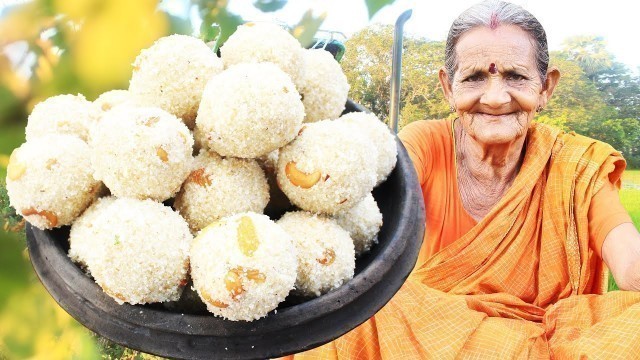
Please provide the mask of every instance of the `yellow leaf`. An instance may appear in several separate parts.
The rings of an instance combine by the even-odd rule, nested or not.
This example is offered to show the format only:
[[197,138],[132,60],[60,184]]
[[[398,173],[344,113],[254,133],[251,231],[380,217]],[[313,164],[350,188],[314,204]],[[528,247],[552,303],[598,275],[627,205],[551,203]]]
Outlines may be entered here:
[[92,16],[96,11],[99,11],[101,1],[97,0],[54,0],[54,7],[57,13],[65,14],[71,18],[75,20],[81,20],[86,17]]
[[20,40],[30,40],[37,37],[40,33],[42,24],[44,20],[42,13],[38,7],[41,6],[36,2],[30,2],[32,3],[22,5],[10,11],[0,19],[0,34],[3,34],[0,38],[0,46]]
[[131,74],[131,64],[142,48],[148,47],[157,39],[165,35],[168,27],[168,22],[164,13],[156,11],[156,1],[147,0],[141,1],[131,1],[115,0],[105,4],[102,12],[94,17],[87,19],[78,35],[74,61],[79,77],[87,84],[95,89],[103,89],[113,87],[129,79]]
[[40,80],[41,83],[45,83],[51,80],[53,75],[51,63],[47,59],[45,56],[42,55],[38,57],[36,72],[35,70],[36,75]]
[[9,161],[9,156],[8,156],[4,154],[0,154],[0,167],[4,168],[5,169],[7,168]]

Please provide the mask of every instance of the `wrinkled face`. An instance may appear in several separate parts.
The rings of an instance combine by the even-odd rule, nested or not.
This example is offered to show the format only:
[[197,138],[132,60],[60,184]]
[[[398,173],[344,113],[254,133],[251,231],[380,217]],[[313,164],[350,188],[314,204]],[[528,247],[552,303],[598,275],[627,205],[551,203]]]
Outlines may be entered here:
[[509,143],[525,135],[539,105],[545,106],[547,98],[536,66],[533,40],[526,32],[515,26],[509,25],[502,25],[494,29],[479,27],[469,31],[460,38],[457,47],[457,68],[453,79],[449,79],[449,89],[444,89],[449,101],[456,108],[465,132],[480,143],[488,145]]

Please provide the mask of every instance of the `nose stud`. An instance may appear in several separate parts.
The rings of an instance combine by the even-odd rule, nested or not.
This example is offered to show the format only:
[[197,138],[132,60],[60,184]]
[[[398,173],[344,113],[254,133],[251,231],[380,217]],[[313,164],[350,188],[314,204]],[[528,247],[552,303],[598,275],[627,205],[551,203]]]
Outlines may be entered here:
[[497,72],[497,71],[495,63],[491,63],[489,67],[489,73],[494,74],[498,73]]

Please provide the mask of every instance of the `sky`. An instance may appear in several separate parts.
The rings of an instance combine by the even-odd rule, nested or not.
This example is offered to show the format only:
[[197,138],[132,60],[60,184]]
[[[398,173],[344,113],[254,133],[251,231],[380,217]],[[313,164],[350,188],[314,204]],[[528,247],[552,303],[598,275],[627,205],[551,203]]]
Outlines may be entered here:
[[[306,10],[311,9],[318,13],[326,11],[327,15],[321,29],[339,31],[349,36],[371,23],[394,24],[398,16],[407,9],[413,9],[412,16],[405,25],[405,33],[433,40],[445,40],[451,23],[460,13],[479,0],[397,0],[391,5],[384,8],[369,22],[364,0],[289,0],[287,5],[281,10],[274,13],[264,14],[253,7],[251,0],[230,0],[228,8],[248,20],[266,20],[273,17],[288,24],[295,24]],[[625,63],[638,74],[640,70],[640,42],[637,28],[639,4],[631,0],[602,0],[598,1],[588,0],[512,0],[512,2],[522,6],[536,16],[546,30],[550,50],[559,50],[566,38],[576,35],[602,35],[607,43],[607,49],[614,54],[616,60]]]
[[[449,28],[453,20],[463,11],[480,0],[397,0],[391,5],[380,10],[373,19],[369,20],[364,0],[290,0],[283,9],[274,13],[262,13],[253,6],[253,0],[229,0],[227,8],[240,15],[246,20],[277,20],[291,25],[296,24],[307,10],[311,9],[318,13],[326,12],[327,16],[321,29],[343,32],[348,37],[372,23],[394,24],[398,16],[407,9],[413,9],[412,16],[405,25],[405,33],[433,40],[445,40]],[[512,2],[522,6],[536,16],[546,30],[550,50],[561,50],[564,39],[577,35],[602,35],[607,43],[607,49],[615,56],[616,60],[625,63],[635,74],[640,74],[640,43],[637,29],[639,4],[632,0],[512,0]],[[163,0],[163,5],[178,14],[188,15],[188,0]],[[0,0],[0,9],[5,5],[25,2],[27,0]]]

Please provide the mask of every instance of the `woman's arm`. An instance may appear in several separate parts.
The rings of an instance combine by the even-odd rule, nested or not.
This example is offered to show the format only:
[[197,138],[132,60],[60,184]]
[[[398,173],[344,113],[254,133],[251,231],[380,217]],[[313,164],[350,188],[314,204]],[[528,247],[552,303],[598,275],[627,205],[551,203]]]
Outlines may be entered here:
[[623,223],[612,229],[606,236],[602,246],[602,257],[608,267],[611,271],[618,286],[622,290],[627,290],[640,291],[640,234],[632,223]]

